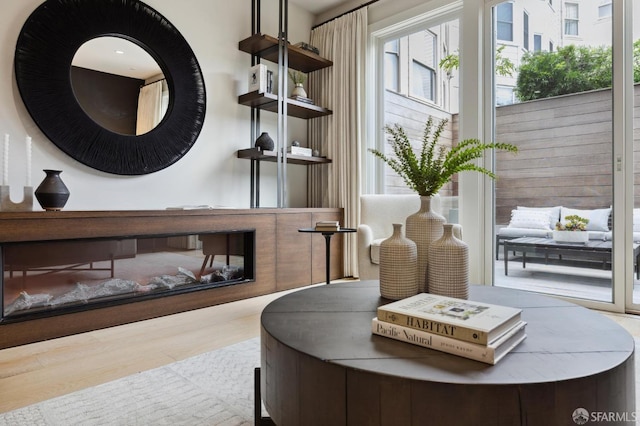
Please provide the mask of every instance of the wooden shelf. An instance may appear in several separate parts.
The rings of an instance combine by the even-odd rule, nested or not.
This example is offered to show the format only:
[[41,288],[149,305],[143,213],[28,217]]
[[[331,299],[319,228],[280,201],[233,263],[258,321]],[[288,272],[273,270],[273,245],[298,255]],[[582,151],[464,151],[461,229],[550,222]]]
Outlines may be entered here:
[[[277,162],[276,151],[264,151],[257,148],[246,149],[237,151],[237,157],[243,159],[250,159],[273,162]],[[286,158],[287,163],[292,164],[306,165],[331,163],[332,160],[322,157],[304,156],[287,153]]]
[[[289,68],[295,69],[305,73],[307,73],[332,66],[333,62],[322,57],[310,51],[292,45],[288,45],[288,52]],[[278,62],[278,39],[271,36],[260,34],[255,34],[250,37],[239,42],[239,49],[247,53],[259,55],[262,58],[270,61],[276,63]]]
[[[287,98],[287,115],[299,118],[308,119],[331,115],[332,111],[319,106]],[[240,104],[277,113],[278,112],[277,95],[270,93],[259,93],[256,91],[239,96],[238,101]]]

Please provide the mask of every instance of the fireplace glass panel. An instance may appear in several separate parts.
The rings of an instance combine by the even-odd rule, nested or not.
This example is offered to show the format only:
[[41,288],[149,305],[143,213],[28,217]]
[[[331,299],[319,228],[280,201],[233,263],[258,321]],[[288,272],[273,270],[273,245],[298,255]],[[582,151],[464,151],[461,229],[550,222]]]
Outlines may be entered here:
[[168,295],[254,281],[254,244],[255,230],[131,238],[49,241],[2,244],[3,278],[3,301],[2,320],[8,320],[63,313],[73,310],[86,309],[112,304],[124,303],[144,298],[163,297]]

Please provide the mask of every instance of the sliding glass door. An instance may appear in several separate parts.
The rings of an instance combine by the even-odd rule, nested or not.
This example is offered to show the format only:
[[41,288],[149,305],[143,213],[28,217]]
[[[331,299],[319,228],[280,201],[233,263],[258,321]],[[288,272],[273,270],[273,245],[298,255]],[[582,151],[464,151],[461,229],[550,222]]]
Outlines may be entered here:
[[[612,56],[612,3],[599,0],[562,1],[515,0],[495,4],[491,9],[494,28],[493,56],[494,60],[495,140],[519,146],[518,155],[497,154],[494,167],[498,178],[495,184],[495,255],[494,285],[597,302],[613,303],[614,239],[613,216],[614,194]],[[589,238],[584,242],[568,242],[566,237],[577,237],[576,233]],[[572,219],[577,220],[579,230],[562,234],[554,231],[574,229]]]

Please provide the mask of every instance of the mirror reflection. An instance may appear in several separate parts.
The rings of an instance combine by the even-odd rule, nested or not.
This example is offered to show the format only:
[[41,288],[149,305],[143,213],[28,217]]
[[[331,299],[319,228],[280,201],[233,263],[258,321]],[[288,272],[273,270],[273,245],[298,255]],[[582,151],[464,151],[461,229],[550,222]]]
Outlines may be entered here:
[[72,62],[71,83],[75,96],[85,113],[104,128],[123,135],[141,135],[153,129],[161,122],[167,111],[170,96],[165,77],[159,65],[143,48],[132,42],[120,37],[105,36],[95,38],[84,43],[77,51]]

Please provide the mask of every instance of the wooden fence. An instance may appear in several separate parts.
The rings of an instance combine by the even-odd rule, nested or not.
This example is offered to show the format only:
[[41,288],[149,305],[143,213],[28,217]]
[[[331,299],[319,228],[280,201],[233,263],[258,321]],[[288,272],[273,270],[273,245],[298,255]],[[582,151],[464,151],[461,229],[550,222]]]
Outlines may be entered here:
[[519,206],[564,206],[572,208],[604,208],[612,205],[612,99],[611,90],[607,89],[562,96],[498,107],[496,115],[496,141],[514,143],[519,149],[518,154],[498,153],[496,159],[496,224],[505,224],[509,222],[511,210]]
[[[612,94],[610,89],[599,90],[532,101],[496,108],[496,141],[511,143],[519,148],[518,154],[498,152],[496,158],[496,224],[508,224],[512,210],[519,206],[540,207],[560,205],[579,209],[604,208],[611,205],[613,189],[612,182]],[[437,119],[450,119],[446,130],[441,142],[450,146],[457,140],[458,114],[451,115],[435,107],[423,104],[387,91],[385,124],[400,123],[411,137],[419,144],[426,119],[431,114]],[[387,167],[385,193],[410,193],[403,181]],[[635,89],[634,140],[640,141],[640,84]],[[636,207],[640,206],[640,154],[634,162]],[[446,196],[458,196],[457,178],[444,188],[442,194]],[[640,143],[634,143],[634,152],[640,152]]]

